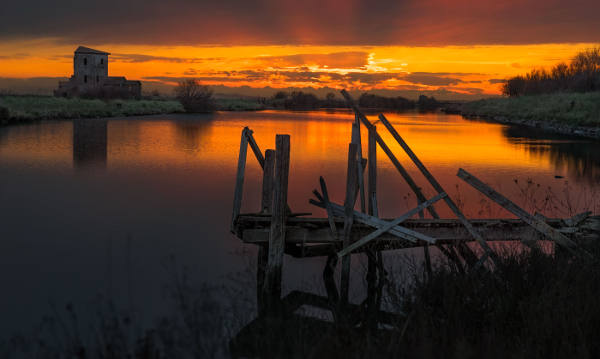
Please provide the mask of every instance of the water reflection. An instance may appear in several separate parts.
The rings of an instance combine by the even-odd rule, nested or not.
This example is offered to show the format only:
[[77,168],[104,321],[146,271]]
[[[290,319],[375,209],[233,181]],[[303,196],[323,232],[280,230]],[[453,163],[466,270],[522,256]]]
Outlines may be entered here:
[[175,130],[175,136],[176,140],[175,144],[177,148],[187,152],[195,152],[200,150],[205,145],[206,139],[210,137],[212,126],[211,120],[215,117],[208,115],[207,118],[203,118],[200,120],[193,118],[179,120],[172,122],[172,124]]
[[538,129],[521,126],[513,126],[504,128],[503,132],[510,143],[522,146],[530,153],[539,158],[548,158],[558,172],[566,172],[576,180],[584,180],[594,184],[600,182],[600,143],[578,138],[569,138],[564,136],[546,132],[543,132]]
[[108,141],[107,128],[107,119],[80,119],[73,121],[73,165],[75,169],[90,168],[106,168],[107,160],[107,145]]

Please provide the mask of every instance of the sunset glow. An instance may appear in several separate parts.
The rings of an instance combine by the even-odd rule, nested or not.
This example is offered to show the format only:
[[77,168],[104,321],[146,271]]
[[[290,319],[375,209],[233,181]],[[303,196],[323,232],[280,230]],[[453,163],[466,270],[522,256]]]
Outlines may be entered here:
[[[256,89],[268,87],[275,89],[296,88],[312,88],[349,89],[366,91],[389,90],[414,98],[420,92],[436,94],[443,98],[466,96],[481,97],[500,94],[500,82],[506,78],[537,68],[547,68],[560,61],[568,61],[577,51],[595,45],[590,43],[523,45],[425,46],[415,47],[399,46],[181,46],[129,45],[96,43],[86,45],[111,52],[109,70],[111,74],[144,81],[147,89],[157,86],[173,85],[182,78],[196,78],[209,85],[224,85],[234,91],[236,87],[246,86]],[[77,44],[65,44],[49,38],[25,42],[8,42],[0,45],[0,78],[14,78],[67,77],[72,74],[72,53]]]

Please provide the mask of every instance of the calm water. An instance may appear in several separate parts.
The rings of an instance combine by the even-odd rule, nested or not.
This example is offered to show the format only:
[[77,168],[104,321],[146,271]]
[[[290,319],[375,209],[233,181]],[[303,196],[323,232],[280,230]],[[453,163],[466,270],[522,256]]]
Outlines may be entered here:
[[[172,255],[198,282],[221,283],[228,273],[245,270],[254,250],[244,247],[228,232],[240,133],[245,125],[251,128],[261,149],[274,148],[275,133],[291,134],[291,166],[289,203],[294,211],[324,214],[308,204],[312,189],[318,187],[318,176],[323,175],[328,183],[331,199],[343,203],[347,146],[350,138],[353,116],[346,112],[260,112],[255,113],[223,113],[201,116],[178,115],[104,120],[99,119],[40,123],[0,128],[0,289],[0,335],[30,328],[51,310],[53,302],[60,308],[69,302],[84,308],[92,304],[98,293],[130,303],[142,313],[158,313],[165,304],[164,284],[169,280],[163,263]],[[455,175],[459,167],[463,167],[528,209],[544,210],[547,215],[562,215],[584,209],[599,211],[600,145],[589,141],[548,135],[502,125],[468,121],[452,114],[389,114],[390,121],[451,196],[461,203],[469,216],[505,217],[509,214],[486,202]],[[415,204],[414,197],[383,153],[378,151],[380,214],[394,217]],[[259,167],[249,151],[243,212],[258,210],[260,181]],[[430,197],[433,192],[379,123],[379,132]],[[320,274],[320,259],[313,259],[314,271],[286,272],[289,287]],[[438,205],[440,213],[450,216],[444,205]],[[245,249],[251,256],[239,255]],[[299,264],[291,260],[291,269]]]

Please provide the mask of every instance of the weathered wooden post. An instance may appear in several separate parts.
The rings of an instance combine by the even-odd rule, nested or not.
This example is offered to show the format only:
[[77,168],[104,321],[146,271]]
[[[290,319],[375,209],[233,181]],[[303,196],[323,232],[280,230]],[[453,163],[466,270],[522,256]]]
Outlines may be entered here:
[[[358,164],[357,159],[358,145],[354,143],[349,144],[348,158],[347,177],[345,207],[344,215],[343,244],[344,248],[350,245],[350,239],[351,231],[354,219],[354,207],[356,199],[357,177],[358,173],[357,168]],[[340,292],[342,304],[348,304],[349,292],[351,256],[349,253],[347,256],[343,257],[342,262]]]
[[289,135],[277,135],[276,140],[274,190],[269,241],[269,249],[267,266],[264,286],[265,294],[268,298],[269,307],[278,306],[281,296],[282,267],[283,263],[285,244],[285,227],[287,216],[286,208],[287,202],[290,150],[290,139]]
[[[275,156],[275,150],[266,150],[264,158],[262,193],[261,213],[268,214],[272,213],[273,197],[274,172]],[[266,313],[266,305],[264,295],[265,273],[268,261],[269,249],[268,244],[258,246],[257,267],[257,300],[259,317]]]
[[233,205],[231,224],[230,228],[231,232],[235,233],[235,223],[240,212],[243,193],[243,186],[247,154],[248,140],[247,131],[249,130],[246,126],[242,131],[241,138],[239,155],[234,196]]

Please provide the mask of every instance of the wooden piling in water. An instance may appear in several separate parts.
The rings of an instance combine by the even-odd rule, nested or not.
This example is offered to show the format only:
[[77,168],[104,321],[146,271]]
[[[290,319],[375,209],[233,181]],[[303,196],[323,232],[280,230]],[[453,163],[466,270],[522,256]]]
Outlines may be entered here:
[[234,192],[234,196],[232,214],[231,225],[230,230],[235,234],[235,222],[240,212],[243,193],[243,187],[245,170],[247,154],[248,140],[246,133],[249,130],[246,126],[242,131],[240,145],[236,178],[236,183]]
[[[358,162],[357,157],[358,146],[354,143],[350,143],[348,153],[347,175],[346,192],[346,197],[344,205],[344,216],[343,241],[343,247],[345,248],[350,245],[350,236],[354,219],[354,207],[356,200],[357,174],[358,174],[357,167]],[[342,303],[344,304],[348,303],[349,289],[351,257],[347,256],[342,259],[342,267],[340,287],[340,294]]]
[[[262,192],[261,213],[266,214],[272,214],[273,196],[274,172],[275,156],[275,151],[270,149],[265,152],[264,158]],[[268,243],[258,246],[257,265],[257,302],[259,315],[262,315],[266,313],[267,306],[264,289],[265,283],[265,278],[268,261],[269,251]]]
[[286,209],[287,201],[289,169],[290,147],[290,139],[289,135],[277,135],[276,139],[274,191],[269,240],[269,251],[267,267],[265,277],[265,293],[269,298],[269,306],[276,306],[281,296],[281,287],[282,269],[285,246],[285,235],[287,215]]

